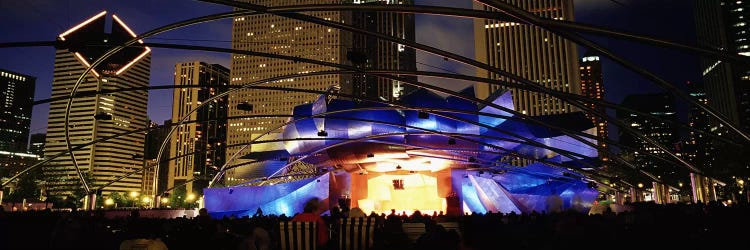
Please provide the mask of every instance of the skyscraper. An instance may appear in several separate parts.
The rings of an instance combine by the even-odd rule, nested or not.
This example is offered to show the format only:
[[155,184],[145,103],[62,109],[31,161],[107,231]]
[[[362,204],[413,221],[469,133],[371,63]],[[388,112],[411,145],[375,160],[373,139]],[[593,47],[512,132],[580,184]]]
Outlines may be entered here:
[[[695,10],[698,41],[698,45],[744,56],[750,56],[750,23],[747,19],[750,14],[750,1],[710,0],[697,0]],[[702,69],[705,98],[709,106],[729,119],[729,121],[745,132],[750,132],[750,67],[740,63],[730,63],[713,58],[704,57],[699,61]],[[745,175],[750,174],[750,161],[745,157],[746,153],[744,148],[714,140],[710,142],[714,148],[713,155],[705,160],[712,161],[703,163],[707,168],[703,169],[716,176],[722,176],[726,178],[737,175]],[[708,131],[721,136],[732,135],[728,128],[714,119],[708,119]]]
[[[77,145],[89,143],[93,140],[143,128],[147,125],[146,113],[148,94],[146,90],[130,91],[105,94],[95,94],[95,92],[115,89],[145,87],[149,86],[150,66],[150,49],[146,47],[129,47],[111,57],[88,73],[76,92],[88,96],[76,97],[72,102],[69,118],[70,144]],[[112,15],[113,20],[111,33],[105,32],[106,10],[94,16],[59,35],[58,40],[62,44],[56,49],[54,74],[52,86],[52,97],[67,97],[79,77],[91,62],[100,57],[108,48],[102,45],[122,43],[137,36],[117,15]],[[143,154],[144,144],[144,132],[129,134],[74,151],[78,165],[92,187],[97,187],[142,167],[142,160],[135,157]],[[66,155],[57,158],[44,166],[44,170],[49,188],[50,196],[66,196],[80,189],[81,185],[70,157]],[[45,155],[50,157],[67,151],[64,123],[68,99],[50,103]],[[140,174],[134,174],[103,189],[105,195],[114,191],[121,192],[140,191],[142,179]]]
[[[560,91],[577,94],[581,92],[578,68],[578,55],[576,46],[571,42],[540,28],[518,23],[493,20],[475,19],[474,23],[475,39],[475,54],[477,60],[529,80],[540,85]],[[576,110],[571,105],[542,93],[521,90],[512,88],[516,110],[522,113],[533,116],[566,113]],[[574,21],[573,0],[541,0],[537,1],[517,0],[501,0],[542,17],[559,20]],[[476,97],[484,99],[503,87],[496,85],[491,85],[484,83],[476,83]],[[478,69],[477,76],[509,81],[510,79]],[[475,9],[494,11],[491,7],[475,2]]]
[[0,69],[0,106],[2,107],[0,115],[0,151],[16,152],[23,153],[27,153],[27,142],[29,138],[29,133],[35,87],[35,77],[24,75],[6,70]]
[[[589,98],[599,100],[603,100],[604,92],[602,70],[601,62],[599,57],[588,53],[581,59],[579,69],[580,69],[581,87],[581,94]],[[604,138],[608,138],[608,131],[606,119],[594,115],[588,114],[587,115],[592,121],[596,128],[597,135]],[[606,114],[606,109],[605,107],[592,104],[585,104],[587,107],[592,108],[603,114]],[[602,147],[606,147],[606,143],[603,141],[599,141],[598,145]],[[599,152],[600,157],[605,157],[605,153]]]
[[[634,164],[644,170],[668,181],[675,181],[679,179],[688,179],[688,174],[680,172],[684,170],[683,168],[660,161],[650,156],[645,155],[644,152],[648,152],[664,158],[668,158],[664,151],[620,129],[619,136],[619,142],[624,145],[629,146],[637,150],[626,150],[634,159]],[[648,118],[640,115],[617,110],[617,118],[626,124],[630,125],[630,128],[638,131],[671,150],[673,150],[676,144],[679,140],[679,132],[673,124],[665,121]],[[631,109],[637,110],[667,120],[677,121],[677,117],[675,107],[675,101],[672,95],[664,93],[656,94],[628,95],[624,100],[621,105]],[[677,182],[669,184],[675,185]]]
[[[351,42],[351,35],[333,28],[267,14],[234,17],[232,48],[242,50],[257,51],[337,63],[347,63],[346,54]],[[314,101],[319,94],[284,91],[262,90],[242,90],[228,96],[229,117],[248,115],[290,115],[294,106]],[[230,84],[235,85],[242,85],[274,77],[291,74],[331,70],[335,68],[292,61],[244,55],[232,54]],[[248,143],[255,137],[269,130],[280,126],[288,119],[284,117],[270,117],[266,118],[249,118],[233,119],[228,121],[227,144],[232,145]],[[322,75],[288,79],[262,84],[266,86],[276,86],[323,91],[332,85],[343,86],[352,80],[350,75]],[[228,179],[241,181],[266,175],[260,167],[237,167],[226,172]],[[308,4],[340,3],[340,0],[249,0],[250,3],[271,6]],[[335,22],[351,23],[351,16],[341,11],[312,12],[313,16]],[[232,147],[227,149],[227,160],[242,147]],[[237,159],[232,165],[247,163],[247,160]],[[252,109],[242,108],[250,105]]]
[[[353,48],[347,52],[347,59],[356,67],[366,69],[386,69],[416,71],[416,50],[403,45],[381,40],[377,38],[360,34],[353,34]],[[414,14],[362,11],[353,11],[352,16],[352,25],[366,30],[414,41],[415,37]],[[369,75],[355,74],[350,84],[341,85],[341,92],[368,99],[375,99],[396,100],[402,95],[414,90],[414,86],[397,81]],[[395,4],[391,2],[372,0],[359,1],[360,4],[376,5]],[[409,0],[397,2],[403,5],[412,5],[414,1]],[[402,76],[413,80],[417,80],[417,76]]]
[[[693,164],[707,170],[709,169],[713,169],[713,165],[716,161],[715,156],[714,142],[711,138],[701,134],[693,132],[689,132],[690,137],[688,141],[686,141],[686,151],[690,154],[688,158],[691,159]],[[690,127],[704,131],[710,131],[710,118],[705,111],[694,106],[692,106],[689,115]],[[704,84],[697,82],[687,82],[688,88],[690,96],[700,103],[707,105],[709,104],[706,96]]]
[[[171,124],[171,119],[167,119],[161,126],[152,121],[148,124],[151,129],[146,134],[144,153],[143,155],[144,165],[147,169],[143,171],[144,180],[143,191],[144,194],[152,194],[155,175],[158,154],[162,144],[167,137],[167,135],[172,128]],[[166,161],[170,155],[170,147],[166,146],[163,155],[158,167],[159,174],[158,175],[158,190],[157,195],[166,190],[169,170],[169,161]]]
[[189,121],[197,121],[178,126],[171,136],[170,140],[169,163],[169,171],[167,179],[167,188],[185,184],[187,192],[201,192],[217,171],[224,163],[226,145],[227,113],[227,97],[222,97],[210,102],[195,112],[188,113],[210,98],[227,91],[229,82],[229,70],[223,66],[216,64],[209,64],[202,62],[197,61],[177,64],[175,68],[175,74],[174,85],[179,86],[202,86],[198,88],[174,88],[172,120],[177,121],[187,116]]
[[[697,0],[695,13],[697,25],[698,45],[746,56],[750,56],[750,23],[747,19],[750,15],[750,1],[720,0]],[[710,106],[728,118],[732,122],[738,125],[746,132],[750,132],[750,67],[739,64],[730,64],[717,59],[709,58],[701,58],[701,64],[706,95]],[[727,130],[712,120],[714,129],[722,132]]]

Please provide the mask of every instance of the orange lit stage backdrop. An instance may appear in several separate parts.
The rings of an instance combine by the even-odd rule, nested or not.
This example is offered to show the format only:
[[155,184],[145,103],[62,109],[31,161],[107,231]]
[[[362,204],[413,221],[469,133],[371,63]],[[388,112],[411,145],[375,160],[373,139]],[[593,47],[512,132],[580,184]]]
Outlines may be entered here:
[[[360,207],[364,211],[374,211],[378,213],[390,213],[391,209],[395,209],[399,213],[405,210],[409,214],[416,209],[424,213],[429,213],[441,211],[446,211],[447,206],[446,201],[446,197],[450,191],[450,180],[449,176],[443,176],[448,178],[440,179],[441,174],[427,171],[421,172],[400,171],[402,172],[384,173],[373,173],[366,175],[366,178],[352,178],[353,185],[359,185],[355,182],[366,182],[367,190],[360,189],[352,192],[352,206]],[[442,172],[449,173],[448,169]]]

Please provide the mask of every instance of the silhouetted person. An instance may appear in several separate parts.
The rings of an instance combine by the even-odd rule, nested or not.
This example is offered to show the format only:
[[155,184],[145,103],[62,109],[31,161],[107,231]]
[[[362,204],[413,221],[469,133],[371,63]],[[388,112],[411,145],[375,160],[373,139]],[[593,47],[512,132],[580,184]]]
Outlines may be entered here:
[[328,232],[326,224],[323,220],[320,215],[320,211],[319,206],[320,206],[320,202],[318,198],[311,198],[305,205],[302,213],[298,214],[292,218],[292,221],[303,222],[316,222],[317,226],[318,235],[317,240],[318,246],[325,246],[328,241]]

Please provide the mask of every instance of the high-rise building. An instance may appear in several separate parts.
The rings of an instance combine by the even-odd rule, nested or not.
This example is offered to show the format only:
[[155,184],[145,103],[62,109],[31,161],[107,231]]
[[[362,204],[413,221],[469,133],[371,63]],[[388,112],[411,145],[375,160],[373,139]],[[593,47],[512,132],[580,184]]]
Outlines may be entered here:
[[[68,100],[53,101],[50,105],[46,142],[44,154],[48,157],[68,151],[67,144],[78,145],[89,143],[94,140],[133,130],[144,129],[147,124],[146,112],[148,95],[147,90],[130,91],[105,94],[96,94],[96,92],[126,88],[148,87],[150,72],[150,49],[146,47],[129,47],[117,53],[95,68],[86,75],[76,92],[82,95],[74,98],[70,108],[68,132],[71,137],[66,142],[64,122]],[[106,33],[105,28],[107,14],[105,10],[57,36],[61,45],[56,49],[54,75],[52,85],[52,98],[69,96],[77,80],[91,62],[100,57],[109,48],[95,45],[120,44],[137,36],[117,15],[112,15],[111,33]],[[92,187],[96,188],[136,170],[141,169],[143,160],[136,157],[143,154],[145,137],[143,132],[134,132],[74,151],[78,166]],[[56,158],[44,166],[49,194],[53,196],[65,196],[80,190],[81,184],[71,158],[67,155]],[[140,174],[134,174],[103,189],[103,193],[140,191],[142,179]]]
[[[688,174],[680,172],[683,168],[665,163],[643,153],[648,152],[668,159],[664,151],[620,129],[619,134],[619,143],[637,149],[635,150],[624,150],[634,157],[634,164],[643,170],[669,181],[673,181],[684,178],[687,178]],[[662,120],[653,119],[640,115],[618,110],[616,117],[624,123],[629,125],[631,129],[638,131],[671,150],[673,150],[675,146],[679,141],[679,132],[673,124]],[[640,111],[665,120],[677,121],[674,97],[669,94],[661,93],[659,94],[653,94],[631,95],[626,97],[621,105],[631,109]]]
[[[747,19],[750,14],[750,1],[710,0],[697,0],[695,9],[696,29],[698,45],[744,56],[750,56],[750,23]],[[705,98],[709,106],[720,113],[746,133],[750,132],[750,67],[740,63],[731,63],[713,58],[704,57],[699,61],[702,69]],[[712,175],[726,178],[737,175],[750,175],[750,161],[745,156],[749,151],[745,153],[744,148],[728,144],[714,139],[711,143],[713,148],[713,155],[707,158],[708,162],[702,162],[707,167],[702,169]],[[720,136],[734,135],[728,127],[711,118],[708,122],[708,131]]]
[[229,70],[223,66],[216,64],[209,64],[197,61],[176,64],[174,84],[178,86],[200,86],[202,87],[174,88],[172,120],[177,121],[185,117],[190,121],[195,121],[178,126],[172,134],[170,139],[169,164],[169,171],[167,179],[167,189],[184,184],[188,193],[195,192],[202,193],[208,182],[218,171],[224,163],[226,144],[227,116],[227,97],[221,97],[208,103],[195,112],[190,112],[209,99],[227,91],[229,82]]
[[[153,186],[155,175],[158,154],[162,144],[165,140],[172,127],[171,119],[167,119],[162,126],[152,121],[148,124],[151,129],[146,133],[145,146],[143,155],[144,165],[147,169],[143,171],[143,194],[153,194]],[[166,146],[164,150],[161,161],[158,168],[159,172],[158,177],[158,184],[159,192],[157,195],[166,190],[169,168],[170,147]]]
[[[750,15],[750,1],[720,0],[697,0],[695,11],[697,25],[698,45],[750,57],[750,23],[747,19]],[[733,123],[740,126],[743,131],[750,132],[750,67],[739,64],[732,64],[713,58],[701,58],[701,64],[706,96],[710,106],[728,118]],[[714,131],[724,132],[727,128],[723,128],[717,122],[711,121]]]
[[[580,70],[581,86],[581,94],[589,98],[599,100],[603,100],[604,96],[604,91],[602,69],[602,65],[599,57],[595,55],[587,53],[580,61],[579,72]],[[601,117],[586,113],[596,127],[596,132],[598,137],[608,138],[607,120]],[[586,106],[595,110],[603,114],[606,114],[606,108],[602,106],[593,104],[585,104]],[[599,141],[598,145],[606,149],[607,144],[603,141]],[[600,157],[605,157],[606,155],[601,152],[599,152]]]
[[46,134],[40,133],[35,133],[37,134],[33,134],[30,136],[29,145],[29,153],[43,157],[44,155],[45,139],[46,141]]
[[[351,43],[351,35],[333,28],[267,14],[234,17],[232,48],[242,50],[257,51],[337,63],[347,63],[346,55]],[[319,94],[285,91],[263,90],[242,90],[229,95],[228,100],[229,117],[248,115],[290,115],[294,106],[314,101]],[[274,77],[292,74],[331,70],[335,68],[292,61],[237,54],[233,54],[231,64],[231,85],[243,85]],[[288,119],[284,117],[268,117],[266,118],[245,118],[229,120],[227,139],[229,145],[248,143],[255,137],[269,130],[280,126]],[[321,75],[293,78],[262,84],[266,86],[275,86],[324,91],[333,85],[344,86],[352,79],[349,75]],[[227,179],[239,181],[265,176],[263,169],[255,167],[238,167],[227,171]],[[340,0],[249,0],[250,3],[268,6],[311,4],[340,3]],[[314,17],[336,22],[351,23],[351,15],[340,11],[311,12]],[[232,147],[227,149],[227,161],[242,147]],[[250,162],[242,159],[236,159],[231,165],[238,165]],[[244,108],[249,106],[253,109]]]
[[[353,34],[353,47],[347,53],[347,59],[356,67],[366,69],[387,69],[411,71],[416,70],[416,50],[403,45],[381,40],[375,37],[359,34]],[[352,16],[352,25],[362,29],[414,41],[415,37],[415,23],[413,14],[366,11],[353,11]],[[413,86],[395,80],[385,79],[370,75],[355,74],[350,84],[344,84],[341,88],[341,92],[366,99],[375,100],[396,100],[402,95],[415,90]],[[397,4],[394,2],[390,2],[375,0],[358,1],[361,4],[374,5]],[[406,0],[397,3],[402,5],[412,5],[414,1]],[[401,76],[413,80],[417,80],[417,76]]]
[[[691,160],[694,165],[706,170],[713,169],[713,165],[716,161],[715,156],[714,140],[709,137],[692,131],[689,134],[689,140],[685,141],[686,150],[689,154],[687,158]],[[704,131],[711,131],[710,117],[705,111],[694,106],[692,106],[689,115],[690,127]],[[709,104],[705,91],[704,84],[699,82],[687,82],[688,88],[690,96],[700,103],[707,105]]]
[[0,105],[2,108],[0,114],[0,151],[26,153],[32,112],[36,78],[31,76],[21,74],[6,70],[0,69]]
[[[512,22],[493,20],[475,19],[474,24],[476,60],[487,64],[531,81],[545,87],[559,91],[577,94],[581,92],[580,84],[577,47],[571,42],[538,27]],[[576,110],[570,104],[542,93],[511,88],[516,111],[533,116],[566,113]],[[573,0],[541,0],[537,1],[519,0],[500,0],[530,12],[541,17],[558,20],[573,21],[574,16],[573,5]],[[477,83],[475,88],[477,98],[484,99],[503,87],[484,83]],[[508,81],[513,80],[484,70],[478,70],[476,75],[487,78]],[[493,8],[474,2],[475,9],[490,11],[497,11]]]

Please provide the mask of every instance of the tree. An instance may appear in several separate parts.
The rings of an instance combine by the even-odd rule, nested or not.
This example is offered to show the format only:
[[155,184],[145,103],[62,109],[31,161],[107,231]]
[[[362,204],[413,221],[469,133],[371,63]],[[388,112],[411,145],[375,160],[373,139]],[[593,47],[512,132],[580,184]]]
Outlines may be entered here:
[[15,185],[16,187],[13,192],[9,194],[7,200],[14,202],[22,202],[24,199],[29,200],[34,200],[39,199],[40,195],[39,181],[39,176],[41,176],[41,169],[37,168],[22,176],[18,180]]

